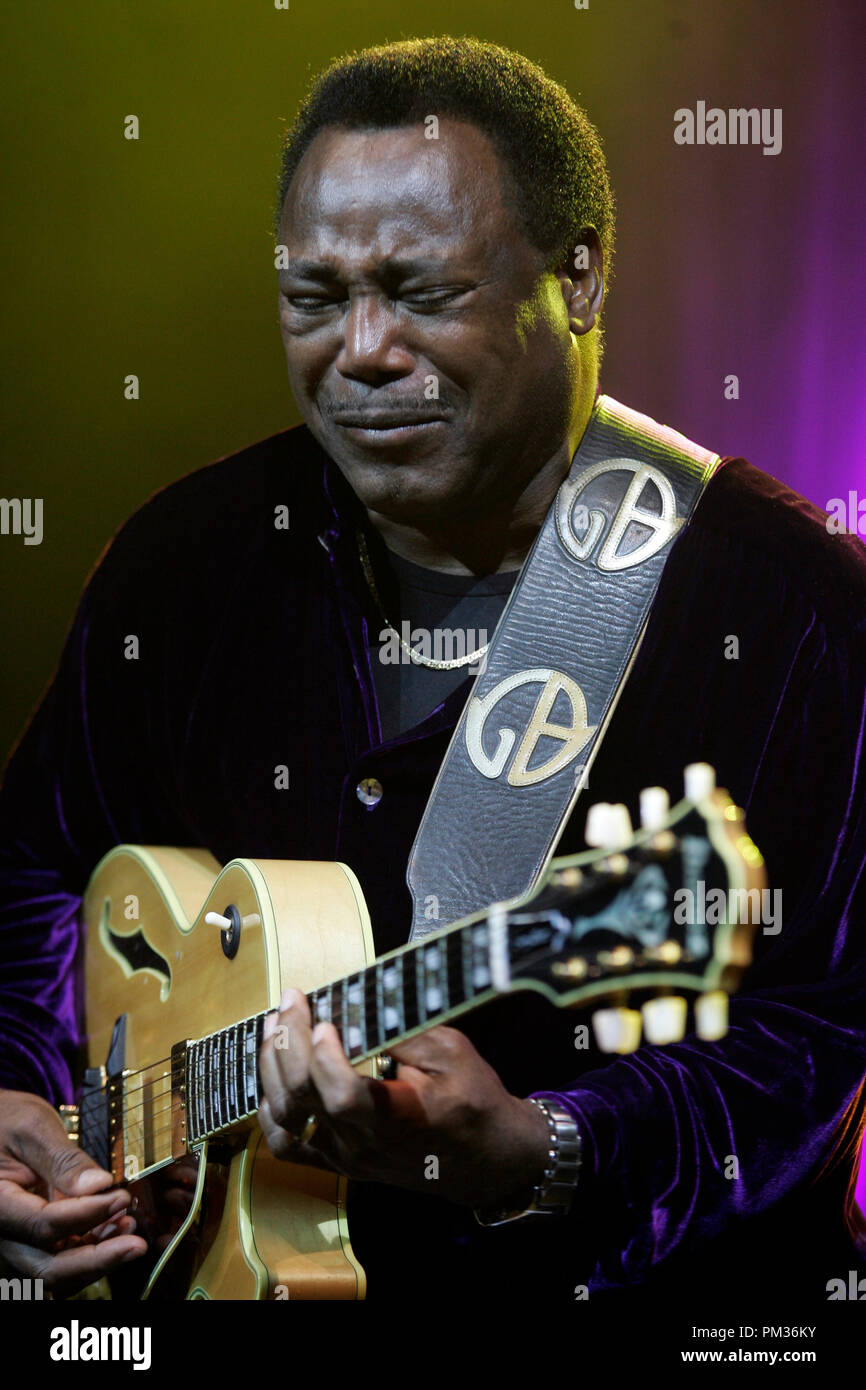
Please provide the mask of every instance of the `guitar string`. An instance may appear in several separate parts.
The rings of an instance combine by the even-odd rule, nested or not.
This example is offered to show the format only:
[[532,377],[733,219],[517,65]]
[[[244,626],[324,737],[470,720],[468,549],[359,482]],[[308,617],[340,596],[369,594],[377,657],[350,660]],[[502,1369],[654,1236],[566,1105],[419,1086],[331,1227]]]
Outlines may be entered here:
[[[333,1015],[327,1020],[335,1024],[342,1042],[343,1033],[352,1025],[347,1018],[347,1008],[358,1007],[348,997],[351,987],[363,983],[363,992],[365,1032],[369,1011],[367,1006],[370,1001],[375,1005],[376,1024],[379,1024],[379,986],[378,973],[380,968],[387,969],[383,961],[377,961],[372,965],[332,983],[318,988],[305,996],[307,1002],[311,1007],[311,1014],[317,1015],[321,994],[326,991],[332,992],[339,987],[341,991],[340,1002],[341,1026],[334,1023]],[[444,944],[446,980],[446,985],[449,967],[455,963],[449,956],[453,944],[460,943],[460,965],[465,967],[463,944],[476,927],[484,927],[488,924],[485,918],[477,922],[467,923],[449,933],[438,942],[426,944],[422,942],[403,949],[395,959],[402,963],[410,956],[414,957],[416,965],[423,960],[423,955],[429,948],[437,949]],[[103,1101],[118,1078],[109,1078],[106,1082],[94,1091],[90,1090],[80,1103],[79,1110],[80,1115],[92,1115],[94,1109],[101,1106]],[[227,1035],[230,1030],[252,1022],[257,1024],[276,1009],[271,1009],[258,1013],[248,1020],[243,1020],[194,1041],[198,1043],[206,1042],[211,1038]],[[126,1078],[139,1077],[164,1062],[173,1060],[170,1054],[154,1062],[126,1073]],[[169,1073],[164,1073],[159,1078],[145,1079],[140,1086],[123,1092],[122,1100],[163,1078]],[[379,1035],[379,1040],[374,1046],[378,1048],[388,1044],[387,1029],[384,1025],[376,1030]],[[125,1108],[127,1116],[148,1103],[145,1099]],[[467,998],[464,987],[461,1005],[473,1002],[472,997]],[[448,1007],[433,1011],[440,1015],[448,1013],[451,1007],[450,1002]],[[400,990],[401,1003],[405,1008],[405,990]],[[422,1019],[418,1017],[418,1024],[427,1023],[429,1016]],[[479,986],[479,993],[489,986]],[[532,919],[537,921],[537,915],[532,913]],[[368,1051],[369,1047],[364,1047],[361,1051]],[[472,964],[471,952],[468,963]],[[418,985],[416,968],[416,991]]]
[[[360,971],[318,988],[305,995],[308,1005],[318,1004],[318,998],[323,992],[343,986],[342,1012],[348,1002],[347,997],[351,985],[363,982],[365,1010],[368,1000],[378,1004],[378,982],[376,976],[379,967],[384,966],[384,961],[378,961]],[[242,1020],[194,1041],[200,1043],[253,1021],[258,1022],[277,1009],[273,1008],[259,1013],[246,1020]],[[446,957],[452,942],[456,943],[466,930],[487,924],[483,921],[470,924],[455,931],[444,938]],[[402,961],[413,955],[417,963],[423,952],[434,945],[421,943],[403,951],[398,958]],[[171,1053],[162,1058],[127,1073],[127,1079],[139,1076],[166,1061],[171,1061]],[[110,1079],[95,1091],[88,1091],[87,1097],[96,1101],[108,1091],[112,1083]],[[382,1038],[383,1045],[388,1038]],[[454,963],[446,960],[446,965]],[[144,1085],[152,1083],[145,1081]]]
[[[81,1105],[81,1113],[92,1113],[94,1109],[99,1108],[112,1085],[112,1081],[108,1080],[96,1091],[89,1091]],[[375,1004],[378,1019],[378,988],[375,975],[370,979],[370,972],[375,972],[376,967],[372,966],[359,973],[369,978],[364,979],[364,996],[365,1014],[369,1003]],[[127,1088],[123,1095],[125,1099],[162,1079],[171,1073],[162,1073],[160,1077],[154,1078],[146,1078],[139,1087]],[[170,1054],[165,1057],[143,1067],[127,1073],[127,1080],[134,1077],[143,1076],[145,1072],[149,1071],[163,1062],[172,1060]],[[331,985],[321,987],[322,990],[333,990],[335,984],[344,986],[344,1003],[349,1005],[347,981],[354,983],[353,977],[349,976]],[[208,1041],[211,1037],[216,1037],[242,1025],[242,1023],[230,1025],[227,1030],[218,1030],[214,1033],[206,1035],[203,1039],[194,1040],[199,1043]],[[319,995],[321,991],[317,990],[306,996],[309,1005],[315,1003],[317,1012],[318,1000],[315,996]],[[243,1023],[256,1022],[266,1017],[268,1012],[275,1012],[270,1010],[256,1016],[252,1019],[244,1020]],[[126,1106],[127,1115],[135,1109],[147,1105],[146,1099],[133,1106]],[[387,1042],[387,1037],[381,1037],[381,1046]],[[337,1030],[342,1034],[342,1028]]]
[[[210,1097],[213,1083],[216,1078],[218,1086],[222,1080],[228,1080],[230,1074],[228,1070],[224,1072],[220,1062],[220,1055],[218,1052],[215,1057],[208,1058],[208,1075],[205,1079],[204,1088]],[[80,1114],[91,1116],[95,1110],[101,1109],[105,1091],[111,1086],[110,1081],[97,1093],[89,1092],[80,1108]],[[145,1110],[156,1099],[162,1099],[152,1095],[132,1104],[125,1104],[123,1110],[124,1124],[137,1123],[136,1112]],[[171,1072],[163,1072],[157,1077],[145,1079],[140,1086],[131,1089],[121,1094],[121,1100],[126,1101],[129,1096],[143,1091],[149,1086],[154,1086],[160,1081],[164,1081],[171,1076]],[[373,990],[367,989],[365,1002],[370,1001],[377,1003],[378,995],[374,982],[366,982],[373,985]],[[160,1063],[153,1063],[148,1066],[129,1073],[128,1076],[140,1076]],[[380,1036],[378,1041],[372,1045],[376,1048],[387,1046],[388,1040],[386,1036]],[[366,1048],[362,1048],[357,1058],[353,1058],[349,1053],[349,1061],[362,1060],[362,1054],[370,1050],[369,1040]],[[436,1011],[440,1017],[450,1011],[450,1006]],[[205,1043],[209,1038],[220,1036],[218,1032],[196,1041]],[[463,997],[459,1004],[468,1004],[474,1001],[470,998]],[[418,1025],[426,1023],[428,1019],[422,1019],[418,1016]],[[490,987],[486,985],[479,988],[479,993]],[[337,1028],[342,1040],[342,1028]],[[263,1018],[267,1015],[260,1015],[256,1018]],[[348,1000],[344,998],[344,1003],[348,1004]],[[239,1026],[230,1024],[230,1028]],[[344,996],[349,992],[344,991]],[[170,1060],[165,1058],[161,1061]],[[431,1026],[435,1026],[434,1022]]]
[[[377,1026],[379,1022],[378,991],[378,982],[376,976],[376,972],[381,961],[356,973],[357,978],[352,976],[344,977],[330,985],[323,986],[306,996],[308,1003],[314,1002],[315,997],[326,991],[333,991],[337,987],[342,987],[342,995],[340,1013],[344,1014],[347,1006],[352,1007],[348,999],[349,987],[354,983],[361,983],[363,978],[364,988],[365,1018],[367,1013],[367,1004],[371,1002],[375,1005]],[[211,1106],[213,1104],[211,1087],[215,1078],[218,1086],[221,1080],[228,1080],[228,1072],[223,1075],[220,1063],[220,1053],[216,1052],[215,1057],[206,1058],[209,1064],[208,1075],[205,1080],[205,1088],[209,1095]],[[80,1107],[80,1114],[91,1116],[94,1110],[101,1107],[103,1096],[112,1083],[109,1081],[95,1093],[90,1091]],[[224,1030],[219,1030],[195,1041],[199,1044],[206,1043],[209,1039],[224,1036],[234,1028],[242,1027],[246,1023],[263,1021],[273,1010],[269,1010],[229,1026]],[[142,1111],[158,1097],[151,1096],[124,1107],[124,1125],[139,1123],[135,1116],[137,1111]],[[171,1072],[163,1072],[158,1077],[145,1079],[139,1086],[127,1091],[120,1096],[124,1100],[130,1095],[143,1091],[149,1086],[153,1086],[170,1076]],[[146,1072],[151,1070],[162,1062],[171,1060],[170,1054],[164,1058],[128,1073],[129,1077],[143,1076]],[[543,950],[530,953],[528,959],[523,963],[533,965],[539,963],[548,953]],[[377,1049],[388,1044],[387,1036],[381,1036],[383,1030],[377,1027],[377,1032],[379,1039],[373,1046]],[[445,938],[446,944],[446,972],[448,965],[455,963],[447,960],[448,948],[453,940],[456,944],[459,933]],[[459,1002],[459,1006],[474,1003],[473,996],[466,997],[464,990],[464,997]],[[436,1010],[436,1015],[441,1016],[449,1012],[452,1007],[450,1003],[446,1008]],[[488,989],[489,985],[479,986],[477,993],[481,993]],[[418,1025],[427,1023],[428,1019],[422,1019],[418,1016]],[[369,1040],[367,1046],[361,1049],[361,1053],[370,1051]],[[361,1055],[356,1059],[349,1056],[349,1061],[362,1060]],[[405,1006],[405,993],[401,990],[402,1001]],[[343,1028],[338,1026],[338,1032],[342,1038]],[[237,1123],[236,1119],[230,1119],[227,1124]],[[416,956],[416,963],[420,956],[420,949]],[[258,1086],[258,1075],[255,1080]],[[246,1056],[245,1049],[242,1055]]]

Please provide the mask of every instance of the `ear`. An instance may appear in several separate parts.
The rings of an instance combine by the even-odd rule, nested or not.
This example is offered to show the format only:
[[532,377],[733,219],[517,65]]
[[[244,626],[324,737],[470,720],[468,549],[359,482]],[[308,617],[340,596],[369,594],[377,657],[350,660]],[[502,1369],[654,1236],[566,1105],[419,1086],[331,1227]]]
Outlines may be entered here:
[[604,293],[603,253],[598,235],[594,227],[588,226],[581,229],[577,236],[571,258],[559,270],[558,277],[569,315],[569,325],[572,332],[579,336],[587,333],[596,325],[601,309]]

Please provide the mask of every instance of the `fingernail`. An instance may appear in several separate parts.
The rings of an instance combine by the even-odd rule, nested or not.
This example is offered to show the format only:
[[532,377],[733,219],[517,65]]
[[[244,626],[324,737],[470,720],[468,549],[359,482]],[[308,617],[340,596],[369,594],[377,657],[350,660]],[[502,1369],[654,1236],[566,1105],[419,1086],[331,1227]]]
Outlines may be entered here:
[[311,1040],[314,1045],[318,1043],[322,1039],[325,1034],[326,1028],[326,1024],[320,1023],[313,1028],[311,1036]]
[[103,1228],[100,1238],[100,1240],[105,1240],[116,1234],[118,1228],[116,1224],[112,1223]]
[[105,1187],[107,1179],[111,1180],[111,1175],[101,1169],[88,1169],[78,1175],[76,1186],[79,1193],[83,1195],[97,1191]]
[[286,1011],[291,1008],[293,1004],[293,1000],[290,996],[290,989],[285,989],[282,994],[279,1007],[281,1013]]

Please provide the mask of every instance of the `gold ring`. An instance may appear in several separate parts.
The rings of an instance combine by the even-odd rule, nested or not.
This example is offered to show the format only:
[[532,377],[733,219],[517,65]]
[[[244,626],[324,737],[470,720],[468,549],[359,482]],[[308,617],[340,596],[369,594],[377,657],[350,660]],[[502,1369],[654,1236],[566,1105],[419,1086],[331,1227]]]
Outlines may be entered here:
[[317,1130],[319,1123],[318,1117],[314,1115],[310,1115],[307,1120],[305,1125],[297,1141],[302,1144],[308,1144]]
[[384,1080],[393,1079],[396,1074],[397,1065],[390,1054],[377,1054],[374,1060],[377,1073],[380,1080]]

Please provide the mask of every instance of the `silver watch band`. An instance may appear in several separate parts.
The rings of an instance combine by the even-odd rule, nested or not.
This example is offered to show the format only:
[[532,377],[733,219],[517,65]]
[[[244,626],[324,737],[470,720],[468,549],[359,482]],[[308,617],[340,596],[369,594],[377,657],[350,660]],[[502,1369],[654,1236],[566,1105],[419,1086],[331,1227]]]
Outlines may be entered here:
[[535,1186],[531,1200],[525,1207],[475,1210],[476,1220],[483,1226],[496,1226],[533,1214],[566,1214],[571,1207],[581,1165],[581,1138],[573,1117],[561,1106],[553,1102],[531,1097],[530,1101],[544,1113],[549,1126],[549,1143],[546,1167],[540,1183]]

